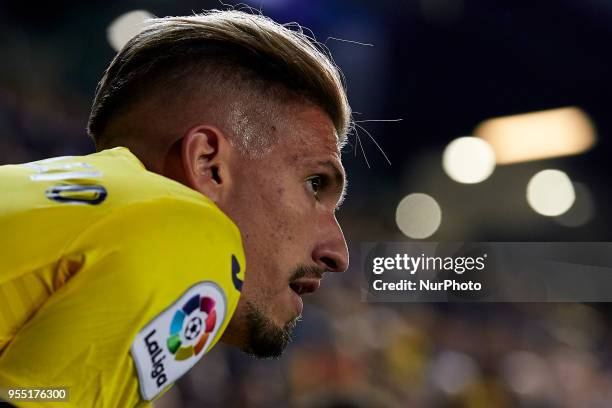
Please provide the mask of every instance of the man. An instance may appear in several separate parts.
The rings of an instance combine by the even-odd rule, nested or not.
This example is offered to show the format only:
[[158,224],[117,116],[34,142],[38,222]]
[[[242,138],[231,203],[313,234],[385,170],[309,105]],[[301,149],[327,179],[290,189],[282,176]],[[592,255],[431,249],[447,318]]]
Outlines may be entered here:
[[325,271],[343,272],[348,266],[347,246],[334,214],[345,190],[345,176],[339,153],[350,123],[350,109],[338,69],[301,31],[292,31],[262,16],[233,11],[213,11],[202,15],[154,19],[119,52],[105,73],[97,89],[88,126],[99,153],[80,157],[65,157],[0,168],[3,197],[0,203],[0,252],[0,387],[69,387],[69,406],[121,407],[147,405],[194,365],[220,339],[258,357],[280,356],[303,309],[301,295],[316,290]]

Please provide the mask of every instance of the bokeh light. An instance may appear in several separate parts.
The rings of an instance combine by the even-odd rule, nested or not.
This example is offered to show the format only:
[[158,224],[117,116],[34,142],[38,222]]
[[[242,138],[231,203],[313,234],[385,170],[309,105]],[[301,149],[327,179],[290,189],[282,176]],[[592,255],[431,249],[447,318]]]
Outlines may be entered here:
[[576,197],[575,201],[571,208],[566,212],[555,218],[555,221],[564,226],[571,227],[577,227],[582,226],[589,222],[593,217],[595,213],[595,206],[592,194],[591,193],[587,186],[582,183],[577,182],[573,182],[573,185]]
[[596,141],[595,129],[591,119],[584,111],[575,107],[562,108],[490,119],[483,122],[475,129],[474,135],[484,139],[491,145],[495,153],[498,164],[508,164],[578,154],[586,151],[592,147]]
[[109,26],[107,30],[107,37],[110,44],[114,50],[118,51],[134,36],[145,28],[145,20],[155,16],[146,10],[134,10],[117,17]]
[[430,366],[430,373],[431,379],[434,385],[445,393],[453,395],[460,393],[474,383],[480,374],[477,366],[472,358],[467,354],[455,351],[444,351],[433,359]]
[[513,391],[521,395],[540,395],[553,386],[552,385],[547,375],[551,370],[545,359],[535,353],[528,351],[514,351],[505,356],[501,363],[501,372],[503,377]]
[[455,139],[445,149],[443,155],[443,168],[450,178],[458,182],[469,184],[478,183],[488,178],[494,170],[495,166],[495,155],[493,150],[487,142],[478,138],[466,136]]
[[552,169],[548,169],[539,172],[532,177],[528,183],[527,188],[527,200],[532,209],[541,215],[550,216],[558,216],[568,211],[575,201],[575,193],[573,185],[569,177],[563,171]]
[[396,211],[396,221],[399,228],[406,236],[416,239],[422,239],[430,236],[436,232],[441,222],[441,211],[440,207],[434,198],[426,194],[420,193],[413,193],[403,198],[398,205]]

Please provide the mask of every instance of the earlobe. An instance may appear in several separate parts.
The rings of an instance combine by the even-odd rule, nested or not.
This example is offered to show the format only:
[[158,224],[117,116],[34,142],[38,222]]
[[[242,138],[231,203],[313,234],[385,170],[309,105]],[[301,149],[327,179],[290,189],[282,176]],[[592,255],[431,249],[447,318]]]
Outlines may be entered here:
[[186,181],[190,187],[200,192],[208,197],[213,201],[218,202],[226,185],[224,178],[227,167],[227,153],[224,151],[229,147],[223,134],[217,128],[206,126],[198,126],[190,130],[185,136],[182,141],[181,152],[183,167]]

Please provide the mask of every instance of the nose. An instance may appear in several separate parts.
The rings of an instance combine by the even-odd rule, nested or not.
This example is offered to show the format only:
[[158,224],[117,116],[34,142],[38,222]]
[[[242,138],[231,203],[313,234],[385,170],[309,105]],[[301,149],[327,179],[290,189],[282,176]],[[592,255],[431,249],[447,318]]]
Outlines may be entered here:
[[326,222],[325,227],[320,230],[318,242],[313,251],[312,257],[318,266],[329,272],[343,272],[347,270],[349,262],[349,255],[347,246],[342,229],[333,215],[332,220]]

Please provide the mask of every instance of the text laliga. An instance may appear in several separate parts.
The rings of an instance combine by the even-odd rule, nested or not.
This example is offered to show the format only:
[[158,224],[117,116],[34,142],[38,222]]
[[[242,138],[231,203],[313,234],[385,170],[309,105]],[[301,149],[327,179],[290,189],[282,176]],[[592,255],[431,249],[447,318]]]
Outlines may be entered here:
[[151,378],[155,379],[157,386],[160,387],[166,383],[167,379],[162,362],[165,359],[166,355],[162,354],[163,350],[155,340],[149,340],[155,334],[156,330],[154,328],[145,338],[145,343],[147,347],[151,360],[152,365]]

